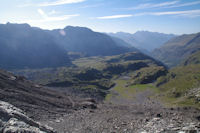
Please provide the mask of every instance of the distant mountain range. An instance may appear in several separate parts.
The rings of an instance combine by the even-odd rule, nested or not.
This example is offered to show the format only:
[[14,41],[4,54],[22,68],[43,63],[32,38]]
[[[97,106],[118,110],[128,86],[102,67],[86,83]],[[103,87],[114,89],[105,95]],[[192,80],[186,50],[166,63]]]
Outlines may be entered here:
[[14,24],[9,23],[5,24],[0,24],[0,61],[1,59],[0,66],[1,68],[10,69],[36,68],[56,67],[61,66],[65,66],[71,64],[71,62],[67,53],[68,52],[78,52],[82,53],[87,56],[100,56],[115,55],[132,51],[139,51],[133,47],[128,49],[127,43],[122,40],[116,38],[116,39],[112,38],[109,36],[101,33],[95,32],[87,28],[81,27],[75,27],[69,26],[63,29],[51,30],[53,31],[47,30],[43,30],[39,28],[29,26],[28,24]]
[[[129,52],[139,52],[140,49],[144,53],[149,53],[155,58],[161,61],[170,67],[174,66],[178,64],[190,55],[194,53],[200,49],[200,33],[188,35],[176,36],[172,34],[166,34],[153,32],[143,31],[139,31],[133,34],[126,33],[120,32],[115,34],[111,33],[107,35],[103,33],[95,32],[90,29],[83,27],[76,27],[68,26],[63,29],[47,30],[43,30],[39,28],[29,26],[28,24],[14,24],[9,23],[5,24],[1,24],[0,27],[0,67],[6,69],[13,69],[36,68],[41,68],[54,67],[67,66],[72,64],[71,60],[82,57],[87,56],[108,56],[117,55]],[[153,50],[153,52],[148,52]]]
[[172,34],[167,34],[155,32],[143,31],[139,31],[133,34],[122,32],[113,33],[109,33],[108,35],[120,38],[121,39],[130,44],[130,45],[135,47],[139,49],[144,52],[147,51],[149,52],[155,49],[155,48],[159,48],[161,46],[166,42],[172,38],[176,36]]
[[11,24],[9,23],[5,25],[3,24],[0,25],[0,62],[0,67],[3,68],[9,69],[28,68],[34,68],[53,67],[62,66],[70,64],[70,61],[67,55],[67,52],[60,47],[58,47],[57,43],[53,37],[47,31],[36,28],[31,27],[27,24]]
[[166,43],[160,48],[156,49],[152,52],[153,57],[161,61],[170,67],[176,66],[177,65],[184,61],[183,60],[187,58],[192,54],[200,50],[200,33],[195,33],[197,34],[192,34],[179,36],[174,38],[170,40]]
[[[56,38],[56,40],[60,46],[64,47],[67,51],[75,52],[79,52],[84,53],[89,56],[102,56],[115,55],[127,52],[130,52],[130,50],[131,49],[127,48],[127,43],[122,40],[118,39],[111,38],[111,37],[102,33],[95,32],[87,28],[83,27],[77,27],[67,26],[66,28],[62,29],[57,29],[49,32]],[[135,51],[136,51],[136,49],[132,50]]]

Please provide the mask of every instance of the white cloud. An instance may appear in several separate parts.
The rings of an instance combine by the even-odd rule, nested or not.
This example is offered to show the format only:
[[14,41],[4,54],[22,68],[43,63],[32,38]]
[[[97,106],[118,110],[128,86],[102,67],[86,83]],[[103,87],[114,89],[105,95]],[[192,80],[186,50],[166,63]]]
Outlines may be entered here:
[[52,15],[60,13],[54,10],[51,11],[47,14]]
[[132,17],[143,16],[147,15],[156,16],[171,15],[180,16],[190,18],[199,17],[200,15],[200,10],[188,10],[184,11],[174,11],[158,12],[148,12],[138,13],[131,15],[132,14],[124,15],[117,15],[109,16],[97,17],[97,19],[112,19],[123,18]]
[[86,5],[78,8],[92,8],[102,6],[106,4],[102,3],[99,3],[101,4],[88,5]]
[[31,3],[26,3],[21,5],[17,5],[17,7],[21,7],[36,6],[42,7],[51,6],[63,5],[67,4],[80,3],[85,1],[87,0],[54,0],[53,2],[49,2],[37,3],[39,4],[35,3],[33,3],[29,2]]
[[18,5],[16,6],[20,8],[26,7],[33,6],[35,5],[30,3],[27,3]]
[[180,7],[189,6],[196,5],[200,4],[200,1],[193,1],[195,2],[182,3],[181,5],[180,0],[174,0],[174,1],[159,3],[147,3],[141,4],[135,7],[125,8],[123,9],[130,10],[137,10],[142,9],[157,8],[162,8],[160,7],[167,8],[173,8]]
[[180,7],[189,6],[196,5],[200,4],[200,1],[196,1],[192,2],[185,3],[181,4],[177,4],[172,6],[167,7],[170,8]]
[[175,11],[161,12],[151,12],[139,13],[132,16],[138,16],[151,15],[155,16],[170,15],[174,15],[188,17],[192,18],[195,17],[199,17],[200,15],[200,10],[189,10],[185,11]]
[[134,15],[129,14],[127,15],[117,15],[109,16],[97,17],[97,19],[114,19],[123,18],[132,17]]
[[147,3],[141,4],[135,7],[127,8],[125,9],[132,10],[142,9],[153,8],[164,7],[173,5],[179,2],[179,0],[174,1],[166,2],[156,4],[154,3]]
[[86,1],[87,0],[56,0],[58,1],[50,2],[45,2],[38,5],[41,6],[51,6],[62,5],[67,4],[78,3]]
[[53,17],[49,17],[42,9],[39,9],[37,10],[40,15],[41,15],[42,19],[31,20],[27,20],[23,22],[30,23],[40,23],[44,22],[57,21],[61,21],[69,19],[73,17],[81,16],[78,14],[65,15]]

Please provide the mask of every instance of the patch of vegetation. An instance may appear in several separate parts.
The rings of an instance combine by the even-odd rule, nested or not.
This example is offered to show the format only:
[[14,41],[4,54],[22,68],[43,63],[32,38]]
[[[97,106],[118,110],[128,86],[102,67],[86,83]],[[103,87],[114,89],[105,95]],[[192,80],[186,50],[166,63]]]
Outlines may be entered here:
[[83,71],[82,71],[74,76],[76,77],[76,78],[83,81],[89,81],[103,78],[103,75],[100,71],[93,68],[91,69],[87,69]]
[[122,64],[123,63],[118,64],[120,63],[114,64],[109,64],[103,71],[107,72],[111,75],[120,74],[126,72],[135,71],[140,69],[144,67],[148,67],[148,64],[142,61],[140,62],[125,62]]
[[159,66],[155,67],[146,67],[139,70],[135,72],[133,76],[132,75],[133,79],[132,84],[146,84],[154,82],[158,77],[163,76],[167,74],[167,70],[163,67],[158,67]]
[[196,52],[186,59],[184,60],[182,64],[186,66],[187,65],[196,64],[200,64],[200,51]]
[[100,70],[102,70],[105,66],[106,65],[105,60],[109,59],[110,57],[108,56],[102,57],[94,56],[96,57],[81,58],[74,60],[75,61],[71,62],[79,68],[87,69],[88,68],[92,68]]
[[155,93],[159,92],[157,88],[152,84],[141,84],[133,85],[129,85],[131,81],[132,80],[127,80],[117,79],[119,80],[115,80],[115,84],[116,83],[114,87],[109,91],[111,91],[110,93],[106,95],[105,101],[109,101],[113,98],[111,97],[115,97],[116,93],[118,94],[117,97],[118,98],[125,99],[134,100],[136,94],[144,91],[149,90]]
[[169,73],[166,76],[162,77],[161,77],[157,80],[156,84],[160,89],[160,90],[163,95],[163,100],[167,101],[168,104],[186,106],[194,106],[200,108],[200,102],[195,100],[195,98],[188,95],[191,89],[200,87],[200,65],[189,65],[187,66],[182,66],[171,69]]
[[71,60],[73,60],[85,57],[87,55],[79,52],[68,52],[68,55]]

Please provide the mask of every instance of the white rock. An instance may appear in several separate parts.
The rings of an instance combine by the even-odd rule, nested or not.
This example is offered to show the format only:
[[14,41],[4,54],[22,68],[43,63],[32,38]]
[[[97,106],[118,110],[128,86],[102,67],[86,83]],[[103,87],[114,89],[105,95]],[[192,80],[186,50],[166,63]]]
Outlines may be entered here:
[[6,102],[0,101],[0,133],[56,133],[52,130],[53,129],[46,126],[44,126],[28,117],[27,117],[23,111],[10,104]]

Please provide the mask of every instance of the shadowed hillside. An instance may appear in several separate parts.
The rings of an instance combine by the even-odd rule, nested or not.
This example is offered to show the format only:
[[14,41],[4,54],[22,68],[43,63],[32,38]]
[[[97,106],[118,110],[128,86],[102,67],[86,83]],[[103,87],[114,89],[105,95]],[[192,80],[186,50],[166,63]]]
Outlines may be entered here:
[[[115,41],[110,37],[106,35],[101,33],[95,32],[87,28],[81,27],[76,27],[68,26],[63,29],[58,30],[54,30],[50,33],[54,36],[55,36],[58,43],[67,50],[69,51],[76,52],[80,52],[85,54],[89,56],[97,56],[101,55],[102,56],[115,55],[127,52],[131,51],[124,45],[126,45],[125,41],[123,46],[123,42],[119,42],[119,43]],[[136,50],[137,49],[133,50],[136,51]]]
[[195,33],[197,34],[192,34],[179,36],[170,40],[160,48],[153,51],[152,54],[155,58],[161,61],[170,67],[176,66],[177,65],[186,58],[190,56],[192,54],[199,50],[200,50],[200,33]]
[[45,31],[38,28],[35,28],[31,27],[27,24],[12,24],[8,23],[5,25],[1,24],[0,27],[0,61],[1,59],[0,66],[2,68],[10,69],[29,68],[37,68],[52,67],[65,66],[70,64],[71,62],[68,57],[66,51],[59,47],[55,41],[50,34]]
[[[30,117],[40,120],[41,119],[48,119],[56,117],[65,113],[68,113],[78,109],[86,108],[90,108],[91,104],[85,104],[83,103],[85,98],[89,97],[90,96],[79,97],[79,93],[76,93],[76,95],[69,91],[66,93],[61,92],[57,90],[56,91],[33,83],[32,82],[27,80],[23,77],[14,75],[6,71],[2,70],[0,70],[0,100],[12,104],[26,112]],[[57,116],[54,115],[57,114]]]

